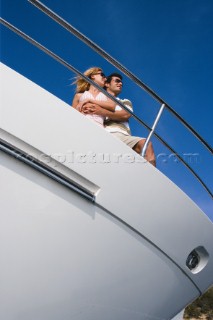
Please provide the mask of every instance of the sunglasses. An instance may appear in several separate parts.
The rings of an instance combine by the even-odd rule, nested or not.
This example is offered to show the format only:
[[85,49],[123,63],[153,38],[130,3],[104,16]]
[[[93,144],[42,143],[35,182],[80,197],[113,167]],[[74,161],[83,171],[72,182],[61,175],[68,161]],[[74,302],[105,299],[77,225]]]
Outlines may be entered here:
[[115,83],[122,83],[122,80],[118,79],[114,79]]
[[99,75],[99,74],[104,78],[106,78],[105,74],[103,72],[99,72],[92,75]]

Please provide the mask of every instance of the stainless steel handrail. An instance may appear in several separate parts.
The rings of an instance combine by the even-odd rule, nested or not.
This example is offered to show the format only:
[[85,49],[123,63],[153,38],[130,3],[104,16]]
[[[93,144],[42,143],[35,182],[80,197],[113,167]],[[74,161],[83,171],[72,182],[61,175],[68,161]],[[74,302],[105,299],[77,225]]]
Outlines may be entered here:
[[[0,23],[2,24],[23,38],[44,52],[60,63],[67,68],[73,72],[77,74],[83,78],[88,82],[94,86],[106,95],[112,100],[118,104],[135,118],[140,124],[144,125],[147,129],[151,131],[152,129],[130,110],[123,104],[113,96],[111,95],[96,83],[86,76],[74,67],[45,47],[32,38],[5,20],[0,17]],[[155,132],[153,132],[153,133],[163,145],[167,147],[189,170],[198,180],[210,195],[212,198],[213,196],[213,195],[210,190],[207,186],[199,176],[185,161],[181,156],[176,153],[174,149]]]
[[127,69],[115,59],[91,40],[66,21],[46,6],[40,1],[36,0],[27,0],[32,4],[50,17],[55,21],[90,47],[121,71],[149,94],[161,104],[164,104],[167,109],[176,117],[177,117],[182,124],[190,131],[191,131],[194,136],[213,154],[213,150],[211,147],[185,120],[167,103],[160,97],[151,89],[131,72]]

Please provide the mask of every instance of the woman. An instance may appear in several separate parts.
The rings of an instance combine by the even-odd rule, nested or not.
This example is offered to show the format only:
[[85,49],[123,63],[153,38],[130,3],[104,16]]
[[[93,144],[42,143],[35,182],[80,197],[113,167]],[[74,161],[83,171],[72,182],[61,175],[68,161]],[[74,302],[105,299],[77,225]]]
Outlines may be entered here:
[[[82,78],[78,77],[75,83],[77,86],[75,95],[72,104],[72,106],[80,112],[82,112],[82,107],[87,103],[93,104],[97,104],[103,108],[111,111],[115,111],[116,103],[111,100],[101,92],[95,87],[87,82]],[[96,67],[92,67],[84,72],[84,76],[85,75],[95,82],[101,87],[104,87],[106,78],[101,68]],[[93,120],[99,125],[103,127],[104,117],[99,115],[91,114],[85,114],[86,117]]]

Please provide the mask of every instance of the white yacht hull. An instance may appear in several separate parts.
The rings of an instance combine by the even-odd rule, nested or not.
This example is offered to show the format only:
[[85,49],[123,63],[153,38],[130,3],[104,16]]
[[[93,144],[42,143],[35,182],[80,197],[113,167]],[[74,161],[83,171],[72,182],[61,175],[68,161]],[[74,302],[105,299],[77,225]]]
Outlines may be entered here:
[[[144,161],[137,160],[134,152],[115,138],[52,95],[17,73],[1,64],[2,91],[1,104],[0,132],[2,143],[14,151],[13,157],[7,152],[1,151],[0,182],[1,188],[0,243],[1,265],[0,269],[1,283],[0,291],[2,306],[0,312],[1,319],[10,320],[18,319],[35,320],[39,319],[52,320],[113,320],[170,319],[208,288],[212,282],[213,256],[212,242],[213,238],[212,224],[202,212],[184,193],[159,171]],[[31,156],[27,159],[41,164],[80,186],[94,196],[94,202],[73,191],[29,165],[22,159],[21,153]],[[196,248],[201,248],[201,260],[196,270],[190,270],[186,265],[186,260],[190,252]],[[102,153],[111,161],[104,164]]]

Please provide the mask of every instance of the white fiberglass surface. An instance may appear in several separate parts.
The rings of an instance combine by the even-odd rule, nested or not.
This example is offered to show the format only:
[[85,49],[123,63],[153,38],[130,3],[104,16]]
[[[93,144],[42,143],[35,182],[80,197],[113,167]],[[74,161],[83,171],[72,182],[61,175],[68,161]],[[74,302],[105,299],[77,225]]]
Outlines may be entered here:
[[93,320],[97,319],[110,320],[168,319],[179,311],[190,301],[199,294],[189,279],[165,256],[155,248],[141,236],[133,231],[108,213],[69,190],[27,166],[12,158],[1,153],[0,181],[2,193],[1,201],[0,228],[1,240],[0,244],[1,260],[0,274],[1,280],[0,292],[2,305],[0,313],[1,318],[9,320],[17,319],[28,320],[47,319],[56,320],[66,319],[83,320]]
[[[203,293],[212,282],[213,250],[211,245],[213,232],[212,224],[197,206],[170,180],[158,170],[148,163],[127,146],[91,121],[89,121],[81,114],[59,99],[5,65],[1,64],[2,78],[1,116],[0,122],[1,129],[25,144],[30,148],[24,151],[32,153],[32,148],[39,151],[38,160],[46,160],[48,165],[60,162],[60,172],[65,175],[70,171],[74,172],[99,190],[95,201],[101,206],[112,212],[118,217],[137,230],[154,243],[184,270]],[[209,257],[207,264],[202,272],[194,274],[186,267],[186,260],[189,254],[197,247],[204,247]],[[102,162],[103,155],[110,155],[111,160],[107,163]],[[205,234],[200,231],[205,229]]]

